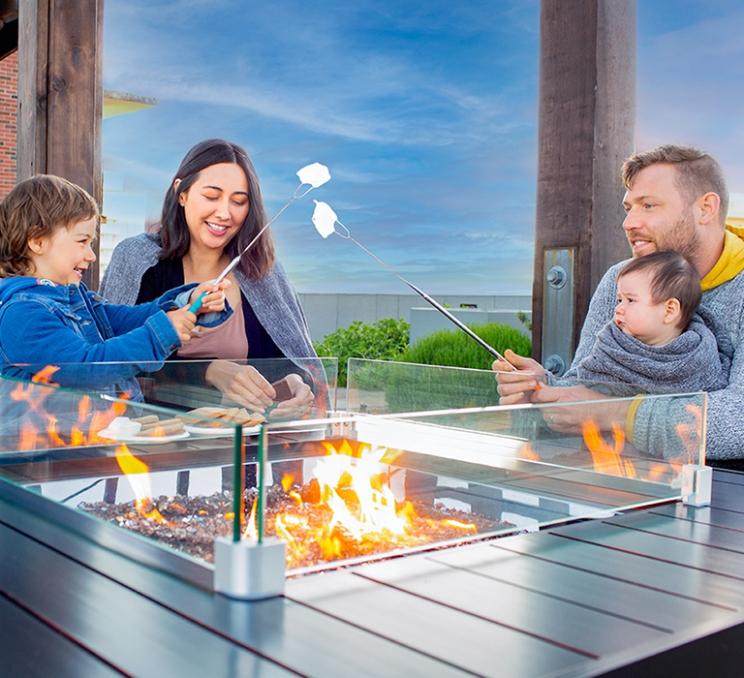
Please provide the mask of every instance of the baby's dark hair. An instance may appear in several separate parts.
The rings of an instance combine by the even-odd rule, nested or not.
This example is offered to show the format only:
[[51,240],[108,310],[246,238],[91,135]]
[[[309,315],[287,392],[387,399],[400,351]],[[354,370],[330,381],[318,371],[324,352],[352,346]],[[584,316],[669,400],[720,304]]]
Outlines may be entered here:
[[98,207],[92,196],[79,186],[63,178],[52,175],[36,175],[17,184],[0,203],[0,277],[28,275],[32,269],[32,262],[29,255],[28,242],[31,238],[51,236],[57,229],[71,226],[78,222],[99,217]]
[[694,266],[682,255],[677,252],[669,251],[660,251],[634,259],[621,270],[618,278],[633,272],[651,271],[653,275],[651,285],[651,293],[652,301],[656,304],[661,303],[673,297],[679,301],[681,314],[679,328],[684,329],[690,322],[700,302],[702,294],[700,277]]

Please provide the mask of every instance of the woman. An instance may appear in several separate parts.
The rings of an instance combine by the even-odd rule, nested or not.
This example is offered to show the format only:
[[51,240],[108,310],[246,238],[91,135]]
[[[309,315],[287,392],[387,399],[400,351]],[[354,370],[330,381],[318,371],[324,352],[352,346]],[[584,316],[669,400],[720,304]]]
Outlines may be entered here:
[[[159,229],[155,234],[143,234],[124,240],[115,248],[101,287],[102,295],[113,303],[136,304],[156,298],[164,291],[180,284],[213,280],[251,240],[267,222],[256,172],[245,151],[237,145],[220,139],[209,139],[196,144],[185,156],[165,197]],[[254,409],[263,410],[279,398],[283,410],[306,409],[312,402],[311,390],[297,373],[287,375],[276,388],[254,368],[229,361],[236,360],[293,357],[316,357],[298,299],[275,255],[271,233],[268,229],[244,256],[228,278],[231,283],[224,291],[235,314],[218,328],[198,334],[173,357],[181,359],[216,359],[207,367],[205,379],[229,397]]]

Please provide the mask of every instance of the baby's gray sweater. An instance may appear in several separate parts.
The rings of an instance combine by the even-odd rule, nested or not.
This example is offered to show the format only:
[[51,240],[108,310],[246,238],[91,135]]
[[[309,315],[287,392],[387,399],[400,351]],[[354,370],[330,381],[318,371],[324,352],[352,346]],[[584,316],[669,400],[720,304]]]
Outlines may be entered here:
[[[707,457],[711,459],[744,458],[744,426],[741,421],[744,396],[744,271],[730,281],[703,293],[700,308],[705,311],[706,318],[721,350],[731,359],[729,385],[724,389],[710,392],[708,398]],[[627,262],[622,262],[610,268],[600,282],[592,298],[582,330],[579,344],[570,369],[555,384],[568,385],[577,383],[577,366],[591,351],[597,336],[605,324],[613,318],[617,295],[617,275]],[[650,398],[638,408],[634,424],[633,441],[637,446],[662,456],[668,449],[679,448],[679,442],[671,439],[676,436],[673,426],[667,425],[682,417],[676,411],[683,404],[672,400]]]

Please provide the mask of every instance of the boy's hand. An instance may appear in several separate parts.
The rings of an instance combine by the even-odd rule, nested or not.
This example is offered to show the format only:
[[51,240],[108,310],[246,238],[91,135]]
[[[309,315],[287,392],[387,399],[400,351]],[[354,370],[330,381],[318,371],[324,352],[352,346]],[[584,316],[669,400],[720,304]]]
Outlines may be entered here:
[[225,308],[225,289],[232,284],[228,279],[225,279],[216,286],[213,281],[208,281],[199,285],[193,289],[189,298],[188,307],[203,293],[206,293],[201,307],[197,312],[197,314],[212,312],[222,312]]
[[188,307],[185,307],[171,311],[166,314],[178,335],[182,345],[186,343],[190,340],[192,331],[196,323],[196,315],[188,310]]

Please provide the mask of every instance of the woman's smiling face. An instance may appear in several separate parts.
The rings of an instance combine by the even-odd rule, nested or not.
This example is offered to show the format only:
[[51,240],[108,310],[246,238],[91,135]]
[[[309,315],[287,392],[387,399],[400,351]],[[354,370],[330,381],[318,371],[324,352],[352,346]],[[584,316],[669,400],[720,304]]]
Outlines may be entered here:
[[230,241],[235,237],[242,226],[249,212],[248,185],[247,177],[240,166],[234,163],[220,163],[204,168],[187,191],[179,194],[179,203],[183,208],[191,239],[192,246],[223,250]]

